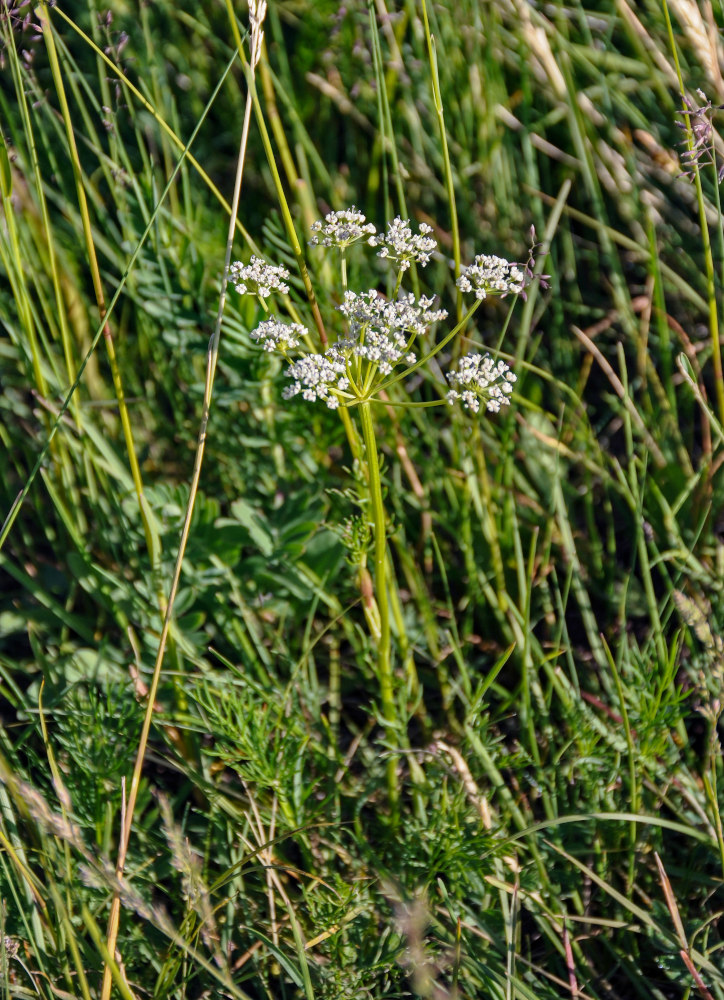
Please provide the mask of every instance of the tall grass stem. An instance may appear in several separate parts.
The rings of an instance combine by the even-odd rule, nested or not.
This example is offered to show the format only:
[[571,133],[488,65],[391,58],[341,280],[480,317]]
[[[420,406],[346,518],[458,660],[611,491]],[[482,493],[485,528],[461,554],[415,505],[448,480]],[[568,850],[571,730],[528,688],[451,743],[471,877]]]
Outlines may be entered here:
[[[252,97],[250,89],[247,94],[234,187],[216,320],[207,355],[207,368],[201,419],[196,453],[185,517],[157,653],[147,699],[147,704],[130,787],[116,865],[116,875],[121,878],[124,871],[136,804],[154,709],[172,618],[173,608],[178,589],[202,467],[222,325],[230,267],[249,131],[252,106]],[[112,904],[107,935],[107,950],[110,957],[115,954],[120,914],[120,894],[115,892]],[[252,32],[250,70],[252,77],[260,53],[261,41],[258,33]],[[112,969],[107,963],[105,967],[101,1000],[109,1000],[112,981]]]

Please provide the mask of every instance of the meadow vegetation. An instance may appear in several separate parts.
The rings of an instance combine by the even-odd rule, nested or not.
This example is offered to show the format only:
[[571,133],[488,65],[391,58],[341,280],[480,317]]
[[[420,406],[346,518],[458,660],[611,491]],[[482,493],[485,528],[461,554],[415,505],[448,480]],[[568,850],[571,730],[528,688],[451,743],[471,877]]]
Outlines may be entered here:
[[[246,3],[0,1],[0,993],[2,997],[323,1000],[426,998],[724,1000],[724,802],[720,724],[724,683],[724,388],[720,325],[724,319],[724,243],[720,191],[724,3],[719,0],[397,0],[268,0],[256,69]],[[401,290],[427,312],[406,369],[402,337],[390,367],[349,346],[333,388],[309,393],[309,360],[288,375],[289,366],[345,337],[363,311],[392,306]],[[435,244],[400,269],[399,242],[323,247],[325,216],[354,207],[382,238],[395,218]],[[498,408],[459,406],[467,356],[488,353],[500,369]],[[484,299],[458,279],[481,253],[519,263]],[[252,254],[279,268],[272,296],[244,278]],[[370,296],[343,309],[345,289]],[[248,145],[238,152],[247,107]]]

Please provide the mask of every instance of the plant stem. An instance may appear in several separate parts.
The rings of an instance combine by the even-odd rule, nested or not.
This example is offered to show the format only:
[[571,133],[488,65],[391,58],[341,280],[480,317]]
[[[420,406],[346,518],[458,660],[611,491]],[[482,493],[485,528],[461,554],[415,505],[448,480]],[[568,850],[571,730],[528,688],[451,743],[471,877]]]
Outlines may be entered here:
[[[435,39],[430,30],[426,2],[422,1],[422,9],[424,29],[430,64],[433,99],[439,127],[446,189],[449,210],[454,262],[454,273],[456,281],[460,276],[461,268],[461,254],[459,226],[451,161],[449,151],[444,116],[444,111],[440,87]],[[457,287],[456,298],[456,314],[458,322],[463,319],[463,302],[461,289]]]
[[[701,175],[698,162],[695,156],[691,160],[691,167],[695,186],[705,267],[710,338],[718,415],[720,422],[724,423],[724,373],[719,332],[719,324],[715,282],[715,273],[710,233],[706,215]],[[687,113],[686,94],[674,35],[667,2],[663,0],[662,5],[667,31],[674,61],[683,108],[683,117],[686,134],[687,149],[691,154],[694,149],[694,138],[690,114]]]
[[[377,666],[383,717],[387,728],[388,741],[392,742],[397,719],[391,658],[390,625],[390,610],[387,589],[387,548],[386,525],[378,455],[370,403],[366,401],[359,404],[359,410],[365,450],[374,538],[374,566],[375,596],[379,613],[379,630],[372,636],[377,645]],[[387,782],[389,802],[394,824],[399,817],[399,792],[396,759],[391,755],[387,765]]]
[[[214,331],[209,342],[205,385],[201,419],[187,506],[168,599],[166,603],[162,629],[147,698],[147,703],[122,826],[115,872],[119,882],[123,877],[135,810],[158,689],[171,626],[173,610],[178,589],[197,494],[204,454],[219,347],[233,243],[234,239],[252,109],[251,94],[248,90],[242,127],[234,189],[232,198],[224,264],[220,286],[220,294]],[[110,1000],[114,960],[119,927],[121,903],[120,894],[115,891],[109,916],[106,947],[109,958],[105,965],[101,1000]],[[252,50],[250,73],[252,80],[258,58]],[[251,45],[253,50],[261,43],[252,32]]]
[[46,9],[38,7],[38,18],[41,26],[67,137],[68,149],[74,176],[77,197],[95,297],[101,321],[105,321],[103,332],[129,464],[159,604],[160,614],[164,615],[166,608],[165,598],[159,580],[161,551],[159,534],[156,528],[144,493],[142,479],[134,439],[112,332],[108,321],[106,304],[94,242],[90,217],[80,161],[70,112],[52,30]]

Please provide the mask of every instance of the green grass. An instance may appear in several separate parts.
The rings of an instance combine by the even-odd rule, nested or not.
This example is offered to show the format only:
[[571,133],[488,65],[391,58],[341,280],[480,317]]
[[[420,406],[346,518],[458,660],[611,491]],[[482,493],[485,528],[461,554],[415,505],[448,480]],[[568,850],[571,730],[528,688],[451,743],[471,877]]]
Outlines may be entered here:
[[[257,85],[268,145],[253,117],[233,257],[259,252],[292,271],[290,296],[278,310],[318,329],[297,261],[303,255],[325,329],[338,334],[341,285],[333,257],[306,246],[311,222],[354,203],[380,228],[396,214],[433,225],[443,256],[409,274],[409,285],[459,315],[453,263],[485,251],[524,261],[531,223],[548,250],[549,289],[532,285],[527,301],[489,300],[445,354],[455,358],[475,344],[502,350],[519,375],[512,408],[477,420],[447,408],[372,408],[388,532],[393,703],[381,689],[367,571],[374,576],[365,471],[338,414],[282,395],[285,365],[248,337],[264,315],[253,299],[228,292],[205,453],[121,884],[114,873],[126,801],[187,504],[204,396],[207,348],[216,316],[246,87],[225,5],[115,2],[109,23],[92,3],[47,7],[44,35],[18,21],[33,9],[2,6],[0,94],[0,522],[0,629],[0,989],[3,997],[100,997],[107,965],[115,996],[295,998],[667,998],[724,997],[722,770],[719,722],[724,681],[721,379],[717,377],[724,255],[716,170],[702,162],[699,182],[684,176],[677,59],[686,93],[724,101],[710,40],[724,25],[722,5],[714,3],[710,33],[704,4],[415,2],[270,0]],[[389,274],[371,252],[349,249],[348,287],[392,292]],[[415,401],[438,399],[440,378],[422,368],[410,381]],[[122,902],[117,961],[106,950],[108,916],[116,893]],[[246,44],[246,5],[238,5],[238,28]]]

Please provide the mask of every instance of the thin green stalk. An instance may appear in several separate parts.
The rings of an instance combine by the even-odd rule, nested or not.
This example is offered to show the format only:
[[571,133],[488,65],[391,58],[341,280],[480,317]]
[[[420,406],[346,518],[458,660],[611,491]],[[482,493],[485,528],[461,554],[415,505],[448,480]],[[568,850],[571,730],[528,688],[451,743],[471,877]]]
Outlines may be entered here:
[[[646,540],[642,526],[644,519],[644,497],[639,485],[638,467],[643,464],[640,478],[644,488],[647,481],[646,474],[646,452],[642,460],[636,453],[630,414],[627,408],[623,414],[623,423],[628,461],[628,486],[632,511],[635,515],[636,548],[641,569],[641,576],[648,607],[651,628],[660,664],[666,663],[666,648],[651,569]],[[621,379],[626,397],[631,399],[623,345],[619,343],[617,349]]]
[[[55,299],[57,319],[59,323],[67,376],[70,383],[75,376],[75,364],[66,309],[59,276],[55,248],[55,239],[53,233],[45,194],[32,121],[29,111],[22,80],[17,72],[16,91],[31,160],[35,182],[36,195],[40,209]],[[73,417],[78,428],[82,427],[81,409],[78,401],[73,400]],[[12,65],[15,70],[17,56],[13,38],[11,51],[12,55]]]
[[[147,698],[147,704],[130,789],[116,867],[116,874],[120,879],[124,870],[136,804],[154,709],[171,623],[173,607],[175,602],[201,473],[215,372],[217,363],[220,337],[235,228],[235,220],[238,208],[251,112],[251,95],[247,99],[230,220],[225,259],[215,328],[209,345],[203,407],[189,497],[157,654]],[[107,954],[112,957],[115,953],[120,914],[120,895],[116,893],[113,900],[107,938]],[[106,964],[101,1000],[109,1000],[112,980],[111,964]]]
[[717,217],[717,224],[716,228],[717,238],[717,246],[719,257],[719,273],[720,289],[724,287],[724,217],[722,214],[722,203],[720,187],[719,173],[720,167],[717,160],[716,149],[716,145],[712,142],[712,168],[714,192],[714,201]]
[[703,781],[707,803],[711,811],[717,843],[722,874],[724,875],[724,830],[722,826],[722,820],[717,791],[716,764],[713,760],[710,766],[710,773],[703,773]]
[[[607,643],[602,639],[605,654],[612,672],[618,695],[620,711],[623,724],[628,753],[630,796],[631,813],[636,815],[639,810],[638,782],[635,749],[619,666],[612,654]],[[637,836],[637,825],[635,820],[631,823],[629,831],[630,847],[628,881],[628,893],[632,892],[635,870],[635,852]],[[621,647],[621,656],[626,646],[622,643]]]
[[[63,80],[47,9],[41,5],[37,12],[42,29],[66,133],[86,247],[97,306],[101,320],[105,322],[103,331],[129,463],[153,575],[157,579],[160,563],[160,536],[154,526],[149,506],[144,494],[143,486],[121,374],[116,355],[113,335],[107,319],[106,304],[95,247],[81,166]],[[158,595],[161,614],[165,612],[165,598],[159,586]]]
[[[707,221],[701,176],[696,156],[691,156],[691,166],[695,186],[705,267],[710,339],[715,382],[715,390],[719,420],[724,424],[724,373],[719,332],[719,324],[715,282],[715,272],[710,234]],[[669,13],[667,0],[662,0],[662,7],[671,50],[674,61],[680,93],[683,101],[685,91],[675,38]],[[688,109],[684,102],[683,116],[686,135],[687,149],[691,154],[694,150],[694,136]]]
[[[20,243],[12,200],[12,175],[4,136],[2,140],[3,169],[0,196],[7,235],[1,242],[0,252],[13,292],[13,300],[17,303],[18,311],[29,345],[34,379],[38,390],[45,398],[48,394],[27,285],[25,279],[23,255]],[[16,92],[19,96],[21,111],[27,111],[24,82],[20,74],[14,36],[8,25],[3,23],[4,42],[11,54],[9,60]],[[26,132],[32,161],[35,151],[32,135]],[[27,121],[23,115],[23,124],[27,131]]]
[[[18,57],[13,33],[6,30],[6,48],[9,53],[16,94],[34,177],[36,198],[40,209],[42,231],[34,233],[36,247],[42,258],[46,254],[54,291],[55,308],[54,313],[50,304],[43,301],[48,318],[58,322],[65,362],[67,380],[71,383],[76,372],[66,306],[61,287],[55,248],[55,237],[53,232],[45,193],[32,120],[29,110],[21,66]],[[42,370],[42,364],[36,357],[37,351],[33,313],[23,276],[22,257],[16,256],[22,295],[17,299],[21,313],[26,321],[38,389],[44,399],[48,400],[48,392]],[[77,518],[82,530],[87,529],[82,505],[79,501],[73,466],[65,442],[61,437],[57,451],[63,485],[72,498]],[[19,247],[12,204],[9,199],[9,185],[2,184],[2,196],[5,218],[13,251],[17,254]],[[36,271],[34,276],[39,295],[45,301],[45,272]],[[75,398],[73,404],[73,419],[78,430],[82,431],[81,407]],[[56,368],[53,354],[49,352],[48,357],[57,381],[61,381],[60,374]],[[7,156],[3,136],[2,155]],[[13,274],[10,266],[6,265],[8,275]],[[8,182],[11,177],[8,164]]]
[[244,54],[241,38],[231,0],[226,0],[226,6],[230,24],[244,72],[268,164],[271,171],[280,209],[287,233],[297,264],[322,345],[326,347],[328,340],[324,325],[291,213],[278,169],[271,141],[257,92],[254,74]]
[[[452,170],[444,118],[444,111],[440,87],[435,39],[430,30],[427,9],[426,0],[422,0],[422,14],[430,64],[433,98],[440,132],[445,183],[450,214],[450,220],[456,281],[460,277],[461,267],[461,255],[459,226]],[[462,319],[463,311],[462,291],[458,286],[456,297],[456,311],[458,322]]]
[[[54,10],[105,63],[115,75],[149,113],[179,151],[183,152],[182,162],[187,161],[197,172],[207,187],[228,215],[231,211],[231,207],[218,188],[196,158],[188,150],[192,142],[185,143],[179,138],[163,117],[123,72],[95,42],[59,7],[53,7]],[[239,233],[254,253],[260,253],[259,249],[238,219],[236,225]],[[242,43],[237,30],[236,37],[237,45]]]
[[[399,209],[403,217],[408,217],[406,201],[395,140],[386,79],[374,0],[368,0],[368,14],[372,44],[373,62],[377,87],[378,116],[380,125],[383,162],[386,171],[385,151],[389,153],[391,164],[391,171],[395,186]],[[391,214],[386,176],[383,193],[385,200],[385,214],[388,219]],[[419,295],[416,270],[413,266],[411,273],[415,294]]]
[[[397,720],[391,659],[390,624],[390,611],[387,587],[387,547],[386,524],[378,454],[374,426],[369,402],[362,402],[359,406],[367,467],[374,540],[375,596],[379,613],[379,632],[372,636],[377,645],[377,665],[383,717],[388,727],[388,739],[391,744],[397,739],[394,733]],[[389,801],[394,824],[399,818],[399,793],[396,757],[391,755],[387,764],[387,781]]]
[[[210,406],[226,293],[227,284],[241,185],[251,111],[251,100],[248,94],[242,132],[234,195],[232,201],[225,259],[216,324],[209,346],[203,408],[195,462],[185,520],[168,600],[166,604],[163,625],[156,659],[147,698],[147,704],[133,772],[119,845],[116,873],[119,878],[123,875],[147,745],[178,586],[202,464]],[[120,914],[120,895],[116,892],[112,903],[107,935],[107,955],[115,956]],[[149,222],[132,261],[132,265],[155,220],[157,214],[184,160],[182,156],[167,184],[159,203]],[[105,967],[101,1000],[109,1000],[113,971],[108,962]],[[202,122],[231,66],[230,61],[203,114]],[[193,142],[201,121],[188,143]],[[100,335],[100,330],[94,339],[94,345]],[[115,304],[120,288],[111,304]],[[82,374],[82,365],[78,377]]]
[[227,64],[199,120],[182,152],[176,165],[127,264],[126,268],[108,305],[107,311],[95,331],[89,347],[77,370],[76,376],[66,395],[48,435],[47,439],[22,489],[14,501],[0,529],[0,551],[1,551],[36,478],[51,448],[54,439],[89,363],[104,332],[106,322],[112,315],[138,259],[154,224],[164,204],[168,193],[187,156],[189,149],[195,140],[207,115],[236,59],[235,54]]

